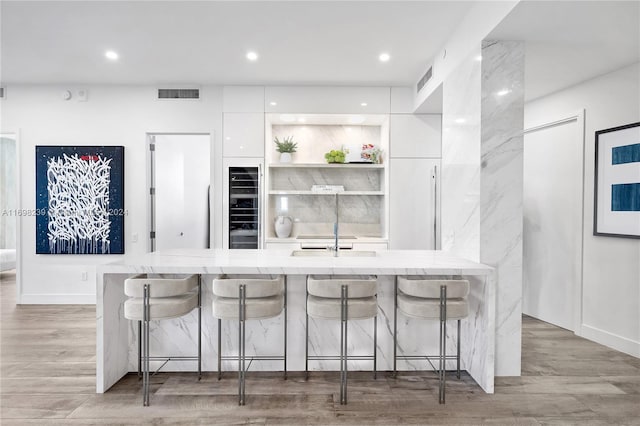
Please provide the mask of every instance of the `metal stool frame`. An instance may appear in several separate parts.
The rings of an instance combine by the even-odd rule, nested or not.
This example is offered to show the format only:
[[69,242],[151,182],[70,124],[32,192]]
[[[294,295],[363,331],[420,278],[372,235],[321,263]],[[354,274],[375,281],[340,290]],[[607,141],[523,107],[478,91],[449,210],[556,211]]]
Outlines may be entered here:
[[242,406],[245,405],[245,398],[246,394],[245,390],[246,376],[246,372],[253,361],[277,361],[282,360],[284,368],[284,380],[287,380],[287,277],[285,274],[284,279],[284,304],[283,308],[284,320],[284,349],[283,356],[253,356],[249,357],[249,366],[246,365],[246,357],[245,353],[246,343],[245,330],[246,320],[246,283],[239,286],[238,302],[239,314],[239,351],[238,355],[222,356],[222,349],[221,334],[222,326],[222,319],[217,318],[218,332],[218,355],[217,359],[218,375],[218,380],[222,380],[222,360],[238,361],[238,377],[239,381],[238,392],[238,405]]
[[[445,285],[440,287],[440,296],[439,300],[440,308],[440,315],[439,320],[440,324],[439,337],[439,355],[397,355],[397,320],[398,306],[397,302],[398,292],[398,282],[396,276],[394,282],[394,331],[393,335],[394,341],[393,375],[397,378],[397,360],[422,360],[426,359],[434,370],[438,373],[439,385],[439,403],[444,405],[445,401],[446,369],[446,360],[456,359],[456,376],[460,380],[460,344],[461,320],[457,319],[457,337],[456,341],[457,355],[446,356],[446,332],[447,310],[447,290]],[[430,360],[438,358],[438,368],[436,368]]]
[[[374,348],[373,355],[353,356],[348,356],[347,350],[348,334],[348,285],[341,285],[341,304],[341,327],[340,356],[309,356],[308,352],[309,344],[309,318],[306,301],[305,304],[306,324],[305,329],[305,379],[308,380],[309,375],[308,362],[311,360],[340,360],[340,405],[347,405],[347,374],[348,370],[347,365],[348,360],[373,360],[373,379],[377,380],[377,315],[373,317],[374,327]],[[307,299],[308,297],[308,279],[307,281]]]
[[[193,357],[185,356],[171,356],[167,357],[157,356],[150,356],[150,346],[149,339],[150,329],[149,324],[151,320],[150,315],[150,288],[149,284],[144,284],[143,291],[143,320],[138,322],[138,377],[143,379],[143,406],[149,406],[149,400],[150,378],[160,371],[169,361],[198,361],[198,381],[202,378],[201,347],[202,299],[202,280],[200,275],[198,275],[198,302],[197,306],[198,312],[198,355]],[[150,365],[150,360],[164,360],[164,362],[153,374],[149,375]]]

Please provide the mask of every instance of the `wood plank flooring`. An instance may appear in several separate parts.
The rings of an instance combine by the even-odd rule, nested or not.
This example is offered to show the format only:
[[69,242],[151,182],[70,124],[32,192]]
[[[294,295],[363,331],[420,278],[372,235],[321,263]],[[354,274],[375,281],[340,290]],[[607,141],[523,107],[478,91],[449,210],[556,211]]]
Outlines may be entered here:
[[135,375],[126,376],[105,395],[95,394],[95,306],[15,306],[15,274],[3,273],[0,277],[0,421],[1,425],[44,424],[79,425],[303,425],[379,425],[414,424],[471,425],[485,424],[524,425],[640,425],[640,360],[577,337],[570,332],[524,316],[522,377],[496,378],[496,394],[487,396],[467,374],[459,381],[452,377],[447,382],[447,404],[438,405],[436,376],[430,372],[403,375],[395,379],[383,373],[373,382],[370,373],[349,373],[349,405],[340,406],[338,395],[338,373],[313,374],[307,383],[300,374],[293,373],[286,382],[276,373],[249,373],[247,384],[247,406],[237,407],[237,376],[228,373],[221,381],[208,372],[199,383],[191,373],[160,373],[152,379],[151,407],[141,406],[141,384]]

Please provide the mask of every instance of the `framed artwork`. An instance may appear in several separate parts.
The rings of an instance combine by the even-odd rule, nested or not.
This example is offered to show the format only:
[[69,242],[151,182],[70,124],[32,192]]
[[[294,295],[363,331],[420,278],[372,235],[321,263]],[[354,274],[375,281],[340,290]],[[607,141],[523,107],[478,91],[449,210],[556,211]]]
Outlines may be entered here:
[[36,254],[124,254],[124,146],[36,146]]
[[594,235],[633,238],[640,238],[640,122],[623,126],[602,130],[596,132],[595,176],[594,229]]

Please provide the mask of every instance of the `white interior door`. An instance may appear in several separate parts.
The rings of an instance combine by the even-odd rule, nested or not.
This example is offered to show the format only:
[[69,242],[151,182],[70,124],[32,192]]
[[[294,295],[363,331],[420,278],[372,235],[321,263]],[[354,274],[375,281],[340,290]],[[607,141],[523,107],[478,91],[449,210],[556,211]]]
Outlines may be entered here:
[[574,316],[580,307],[575,295],[581,280],[582,197],[583,145],[578,119],[562,123],[538,128],[525,134],[524,142],[524,184],[523,205],[524,223],[523,246],[524,252],[523,313],[569,330],[574,330]]
[[152,246],[156,251],[179,248],[207,248],[209,244],[210,217],[209,200],[210,170],[210,135],[175,135],[154,135],[155,143],[153,168],[155,193],[154,211],[155,241]]

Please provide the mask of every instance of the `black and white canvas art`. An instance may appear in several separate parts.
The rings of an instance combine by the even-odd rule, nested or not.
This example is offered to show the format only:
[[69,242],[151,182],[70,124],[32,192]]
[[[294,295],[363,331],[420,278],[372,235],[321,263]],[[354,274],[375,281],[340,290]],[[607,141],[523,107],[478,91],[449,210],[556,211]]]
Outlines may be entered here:
[[124,146],[36,146],[36,254],[124,254]]

